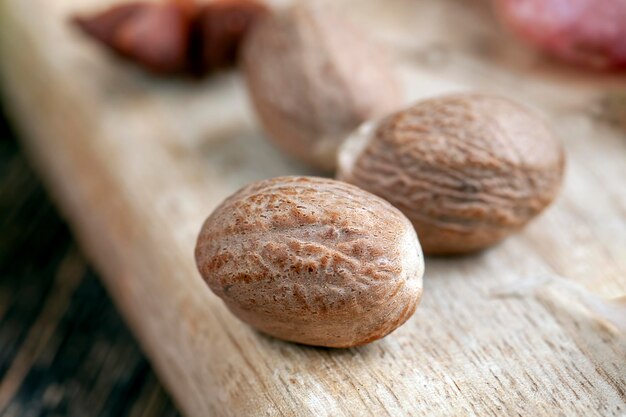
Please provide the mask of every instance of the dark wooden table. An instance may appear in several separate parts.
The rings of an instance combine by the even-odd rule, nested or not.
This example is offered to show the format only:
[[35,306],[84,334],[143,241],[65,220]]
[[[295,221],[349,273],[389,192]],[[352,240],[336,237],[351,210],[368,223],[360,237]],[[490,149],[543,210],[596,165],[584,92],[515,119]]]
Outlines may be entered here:
[[78,247],[66,225],[55,209],[13,137],[6,121],[0,111],[0,417],[68,417],[119,417],[178,416],[177,411],[157,380],[150,366]]

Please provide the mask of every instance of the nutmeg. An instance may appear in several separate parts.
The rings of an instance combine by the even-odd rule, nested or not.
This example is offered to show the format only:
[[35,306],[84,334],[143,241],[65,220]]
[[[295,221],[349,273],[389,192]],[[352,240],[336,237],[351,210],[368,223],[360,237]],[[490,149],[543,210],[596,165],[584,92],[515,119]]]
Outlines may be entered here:
[[367,41],[365,36],[347,21],[322,6],[301,3],[293,7],[265,18],[251,31],[243,46],[242,65],[252,103],[270,139],[282,150],[317,168],[330,171],[335,165],[337,148],[346,135],[365,120],[380,117],[398,108],[402,102],[399,85],[383,52]]
[[311,345],[334,347],[348,347],[364,344],[383,337],[405,322],[414,312],[422,293],[423,260],[419,243],[411,223],[401,212],[382,199],[351,185],[334,180],[311,177],[281,177],[251,184],[225,200],[206,220],[198,237],[195,254],[199,271],[213,292],[221,298],[234,315],[263,332],[285,340]]
[[386,199],[401,210],[414,223],[425,254],[457,254],[479,250],[494,244],[522,227],[545,208],[554,199],[562,180],[564,168],[564,150],[545,123],[517,104],[507,99],[482,94],[459,94],[425,100],[387,117],[379,122],[364,125],[348,139],[340,151],[337,178],[352,183]]

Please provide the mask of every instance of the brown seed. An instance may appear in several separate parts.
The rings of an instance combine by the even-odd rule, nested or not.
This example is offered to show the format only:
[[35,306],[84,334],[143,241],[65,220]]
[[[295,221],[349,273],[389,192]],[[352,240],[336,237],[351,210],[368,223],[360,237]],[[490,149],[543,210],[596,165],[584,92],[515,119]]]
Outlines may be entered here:
[[399,86],[383,53],[365,40],[365,36],[341,17],[330,12],[322,6],[301,3],[296,6],[263,19],[251,32],[243,46],[242,62],[250,96],[260,120],[269,136],[280,149],[320,169],[331,170],[335,165],[337,148],[346,135],[364,121],[384,115],[398,108],[402,102]]
[[460,94],[426,100],[375,123],[363,126],[346,141],[339,154],[338,179],[352,183],[386,199],[401,210],[413,222],[426,254],[458,254],[486,248],[518,230],[539,213],[553,200],[561,184],[565,160],[563,148],[543,122],[518,105],[506,99],[478,94]]
[[311,177],[283,177],[257,182],[242,189],[224,201],[207,219],[199,235],[195,253],[199,271],[214,293],[224,301],[233,314],[261,331],[285,340],[306,344],[333,347],[348,347],[367,343],[385,336],[402,324],[412,315],[421,297],[422,289],[423,261],[420,246],[413,227],[403,214],[384,200],[349,184],[333,180]]

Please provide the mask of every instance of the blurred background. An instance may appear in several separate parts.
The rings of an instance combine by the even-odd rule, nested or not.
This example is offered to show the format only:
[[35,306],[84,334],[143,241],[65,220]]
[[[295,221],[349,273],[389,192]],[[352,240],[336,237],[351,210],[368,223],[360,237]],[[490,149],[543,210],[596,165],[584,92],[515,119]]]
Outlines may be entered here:
[[5,116],[0,102],[0,413],[1,417],[86,416],[115,417],[178,416],[176,409],[158,382],[149,364],[129,332],[96,275],[90,267],[27,161]]

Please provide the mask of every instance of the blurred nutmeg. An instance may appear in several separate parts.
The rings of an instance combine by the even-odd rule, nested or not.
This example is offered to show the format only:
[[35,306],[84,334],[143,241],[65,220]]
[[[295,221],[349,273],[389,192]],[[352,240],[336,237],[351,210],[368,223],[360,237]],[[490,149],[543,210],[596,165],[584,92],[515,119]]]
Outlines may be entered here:
[[310,177],[282,177],[261,181],[247,186],[226,199],[206,220],[198,237],[195,254],[199,271],[213,292],[221,298],[233,314],[245,322],[266,333],[285,340],[311,345],[334,347],[349,347],[364,344],[383,337],[404,323],[413,313],[421,297],[424,266],[419,242],[410,221],[398,210],[382,199],[349,184],[329,179]]
[[305,162],[322,170],[332,170],[335,166],[337,148],[346,135],[366,119],[381,117],[403,105],[399,85],[383,52],[366,41],[366,37],[348,22],[321,5],[301,3],[286,10],[277,12],[263,19],[250,33],[244,44],[242,52],[242,64],[250,96],[259,118],[268,135],[279,148]]
[[386,199],[401,210],[414,223],[425,254],[457,254],[479,250],[494,244],[522,227],[545,208],[555,197],[562,181],[565,160],[563,147],[543,122],[515,103],[503,98],[477,94],[459,94],[425,100],[387,117],[379,122],[364,125],[346,141],[339,153],[338,179],[354,184]]

